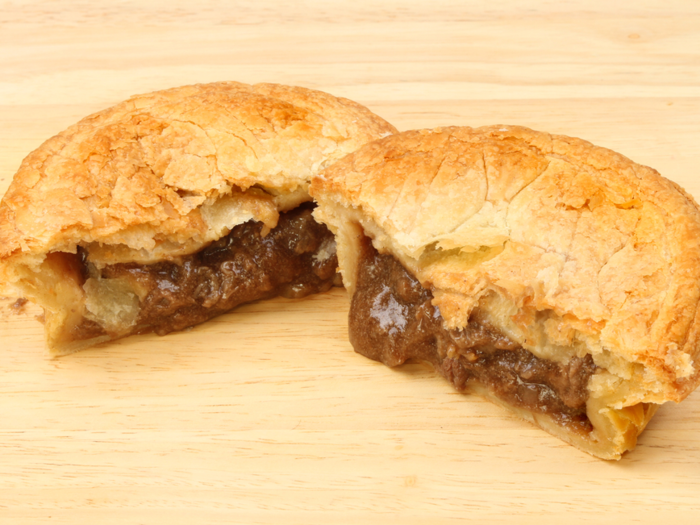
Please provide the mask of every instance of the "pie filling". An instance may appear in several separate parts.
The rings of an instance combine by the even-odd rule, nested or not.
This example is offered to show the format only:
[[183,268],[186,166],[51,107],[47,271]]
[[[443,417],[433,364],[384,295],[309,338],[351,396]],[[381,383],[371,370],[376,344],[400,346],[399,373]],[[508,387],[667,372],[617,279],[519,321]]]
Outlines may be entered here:
[[458,330],[445,330],[439,310],[431,304],[432,294],[425,288],[392,256],[378,253],[366,236],[362,242],[355,291],[351,303],[349,324],[350,340],[358,353],[393,367],[410,359],[430,362],[460,392],[466,391],[470,382],[475,381],[486,387],[497,397],[509,404],[532,412],[548,414],[560,424],[581,433],[591,432],[592,426],[586,414],[586,402],[589,395],[586,383],[597,368],[589,354],[583,358],[575,357],[562,364],[536,357],[493,327],[477,311],[473,312],[465,328]]
[[[160,335],[190,327],[223,313],[243,303],[279,296],[297,298],[327,290],[332,287],[337,278],[337,260],[333,234],[324,226],[315,221],[312,215],[313,204],[306,203],[293,210],[281,214],[277,226],[264,235],[262,222],[250,221],[234,227],[229,234],[194,254],[182,258],[177,262],[166,261],[147,265],[127,263],[105,266],[95,278],[95,269],[85,262],[84,275],[100,282],[125,283],[140,296],[136,319],[132,320],[130,333],[154,332]],[[105,327],[93,320],[86,319],[73,329],[73,340],[87,339],[107,333]]]

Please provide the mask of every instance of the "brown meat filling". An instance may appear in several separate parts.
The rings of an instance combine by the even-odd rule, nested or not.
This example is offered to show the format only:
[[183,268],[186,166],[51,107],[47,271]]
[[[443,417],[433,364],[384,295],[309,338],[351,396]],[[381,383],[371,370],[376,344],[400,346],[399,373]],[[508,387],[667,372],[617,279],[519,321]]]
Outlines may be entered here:
[[[325,226],[316,222],[311,213],[314,206],[306,204],[281,215],[277,226],[262,236],[263,223],[251,221],[237,226],[225,237],[211,244],[199,252],[183,258],[178,262],[161,262],[148,265],[130,264],[114,264],[102,269],[101,278],[126,278],[148,292],[141,302],[139,314],[134,332],[155,332],[160,335],[190,327],[221,314],[243,303],[279,296],[297,298],[327,290],[332,287],[336,278],[337,261],[333,235]],[[77,339],[85,339],[105,333],[100,325],[86,319],[74,334]]]
[[393,256],[379,254],[365,237],[358,267],[357,286],[351,303],[349,327],[351,342],[358,353],[393,367],[412,359],[429,362],[460,391],[465,391],[469,382],[475,380],[489,388],[492,393],[507,403],[536,412],[549,414],[561,424],[582,432],[588,432],[593,429],[586,415],[587,383],[596,368],[590,356],[572,359],[565,365],[538,358],[499,332],[476,312],[472,314],[466,327],[461,330],[448,330],[444,328],[439,310],[431,304],[432,294],[407,272]]

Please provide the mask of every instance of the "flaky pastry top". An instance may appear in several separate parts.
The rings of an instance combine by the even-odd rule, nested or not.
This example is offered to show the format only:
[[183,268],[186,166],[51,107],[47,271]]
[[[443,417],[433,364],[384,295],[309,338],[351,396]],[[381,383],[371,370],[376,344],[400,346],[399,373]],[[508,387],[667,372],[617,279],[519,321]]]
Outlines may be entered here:
[[92,255],[108,262],[132,258],[147,262],[191,252],[225,233],[238,223],[254,218],[274,227],[278,212],[308,198],[308,179],[322,167],[344,156],[366,142],[396,131],[392,126],[355,102],[310,89],[270,84],[247,85],[233,81],[180,87],[137,96],[85,118],[49,140],[29,155],[22,163],[0,206],[0,263],[19,257],[29,266],[38,264],[49,251],[75,251],[78,244],[93,246]]
[[[681,399],[696,387],[700,378],[699,350],[700,252],[700,212],[694,200],[673,182],[619,154],[575,138],[552,135],[513,125],[407,131],[369,144],[329,168],[311,182],[311,195],[320,203],[315,215],[337,232],[346,220],[358,222],[380,250],[394,254],[431,291],[448,328],[464,327],[473,308],[486,304],[506,332],[537,354],[550,359],[561,359],[562,353],[592,353],[597,363],[615,373],[602,379],[610,384],[592,385],[591,390],[619,395],[619,405]],[[632,375],[642,387],[623,392]],[[344,274],[344,281],[352,289],[354,275]]]

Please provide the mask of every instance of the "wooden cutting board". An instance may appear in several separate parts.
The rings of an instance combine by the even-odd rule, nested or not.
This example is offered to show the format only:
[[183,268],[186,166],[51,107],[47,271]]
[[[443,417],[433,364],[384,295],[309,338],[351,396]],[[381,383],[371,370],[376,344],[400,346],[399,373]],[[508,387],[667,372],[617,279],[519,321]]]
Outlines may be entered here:
[[[413,364],[392,370],[355,354],[346,339],[347,296],[336,290],[299,301],[278,299],[249,305],[188,332],[163,337],[139,336],[53,361],[44,356],[42,329],[33,306],[13,307],[13,299],[0,302],[0,523],[122,524],[127,523],[450,523],[459,521],[559,523],[563,521],[697,523],[700,505],[700,394],[695,392],[683,404],[663,406],[642,436],[638,448],[616,463],[597,461],[478,398],[458,395],[428,367]],[[142,0],[117,2],[39,1],[0,4],[0,190],[3,194],[22,158],[46,139],[83,116],[137,93],[184,84],[225,79],[299,84],[359,100],[400,128],[511,123],[584,138],[653,167],[700,199],[700,3],[693,1],[608,2],[593,0],[549,3],[418,1],[199,2]]]

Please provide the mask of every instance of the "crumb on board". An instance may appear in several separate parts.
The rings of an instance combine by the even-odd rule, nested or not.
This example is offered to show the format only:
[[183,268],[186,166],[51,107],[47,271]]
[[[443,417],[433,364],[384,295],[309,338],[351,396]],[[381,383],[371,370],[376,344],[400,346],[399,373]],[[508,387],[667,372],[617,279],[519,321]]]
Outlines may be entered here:
[[10,305],[10,307],[14,312],[18,314],[23,313],[24,307],[28,301],[27,299],[23,298],[18,298],[14,303]]
[[32,304],[27,298],[5,297],[0,297],[0,318],[8,319],[12,316],[19,315],[31,315],[40,312],[40,308]]

